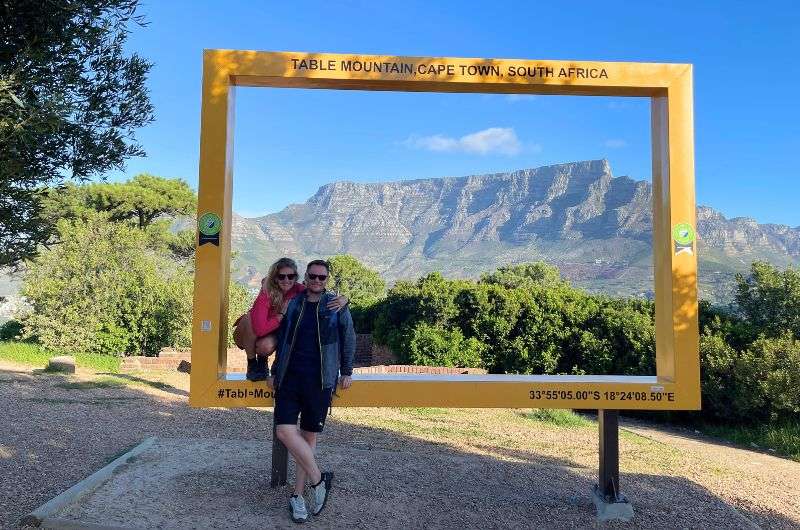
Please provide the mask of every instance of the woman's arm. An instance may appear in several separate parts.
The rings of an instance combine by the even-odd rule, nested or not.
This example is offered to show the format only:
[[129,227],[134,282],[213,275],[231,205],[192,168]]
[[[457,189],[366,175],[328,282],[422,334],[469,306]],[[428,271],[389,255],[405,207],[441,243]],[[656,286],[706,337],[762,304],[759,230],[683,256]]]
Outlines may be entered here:
[[279,327],[282,316],[281,314],[272,310],[270,297],[266,291],[261,290],[258,295],[250,311],[252,328],[257,337],[261,337],[270,333]]
[[341,295],[331,299],[326,306],[328,309],[337,312],[345,308],[349,303],[348,297]]

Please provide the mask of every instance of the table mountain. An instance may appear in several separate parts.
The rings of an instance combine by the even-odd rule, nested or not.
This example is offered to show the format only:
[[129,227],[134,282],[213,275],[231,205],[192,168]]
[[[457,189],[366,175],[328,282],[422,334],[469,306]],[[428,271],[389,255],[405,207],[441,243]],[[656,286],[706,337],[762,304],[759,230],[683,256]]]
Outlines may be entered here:
[[[434,270],[452,277],[472,277],[506,264],[537,260],[553,263],[576,285],[617,295],[652,295],[652,240],[651,183],[613,175],[607,160],[591,160],[492,174],[373,183],[335,182],[324,186],[303,204],[294,204],[277,213],[252,219],[233,216],[233,248],[239,253],[233,269],[235,278],[255,284],[271,261],[285,254],[300,261],[342,253],[351,254],[390,280],[411,279]],[[699,206],[698,219],[701,295],[714,299],[727,298],[733,273],[747,269],[753,260],[764,259],[781,266],[800,262],[800,229],[781,225],[759,224],[748,218],[727,219],[710,207]]]

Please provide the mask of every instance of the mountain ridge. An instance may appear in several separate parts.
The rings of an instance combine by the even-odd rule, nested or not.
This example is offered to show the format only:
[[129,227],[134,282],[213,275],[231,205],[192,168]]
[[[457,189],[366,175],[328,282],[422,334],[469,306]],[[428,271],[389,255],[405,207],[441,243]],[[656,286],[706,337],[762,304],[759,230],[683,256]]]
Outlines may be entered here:
[[[279,212],[255,218],[234,217],[234,248],[240,256],[233,273],[239,280],[254,282],[270,260],[286,254],[300,260],[348,252],[380,272],[387,280],[410,279],[435,269],[455,277],[473,277],[505,264],[542,259],[560,267],[565,276],[578,285],[619,295],[648,295],[652,290],[652,186],[648,181],[613,175],[609,162],[604,159],[565,163],[498,173],[363,183],[342,180],[322,185],[305,203],[291,204]],[[707,266],[709,275],[722,274],[728,279],[758,257],[783,265],[800,262],[800,229],[778,224],[760,224],[746,216],[729,219],[709,206],[699,206],[697,218],[701,266]],[[701,287],[710,288],[720,280],[712,276],[701,279]]]

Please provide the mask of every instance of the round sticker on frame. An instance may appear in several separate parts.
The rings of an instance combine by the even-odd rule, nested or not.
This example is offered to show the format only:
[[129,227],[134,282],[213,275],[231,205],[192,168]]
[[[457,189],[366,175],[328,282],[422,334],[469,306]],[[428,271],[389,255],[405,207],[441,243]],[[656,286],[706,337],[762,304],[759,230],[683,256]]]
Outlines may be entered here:
[[672,231],[672,236],[675,242],[681,245],[689,245],[695,241],[695,232],[692,226],[688,223],[683,222],[675,225]]
[[200,233],[206,236],[214,236],[220,233],[221,227],[221,219],[216,213],[206,213],[200,217],[199,221],[198,221]]

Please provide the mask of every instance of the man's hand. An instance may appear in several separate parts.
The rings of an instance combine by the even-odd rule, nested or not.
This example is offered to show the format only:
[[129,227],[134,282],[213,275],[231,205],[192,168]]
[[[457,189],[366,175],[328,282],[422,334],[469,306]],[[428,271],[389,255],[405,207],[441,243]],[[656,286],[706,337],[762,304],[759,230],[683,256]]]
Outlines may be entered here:
[[270,390],[274,390],[273,385],[273,376],[268,376],[266,380],[266,384],[267,386]]
[[333,310],[337,312],[344,308],[349,302],[349,298],[343,295],[331,300],[326,306],[329,310]]
[[349,389],[352,383],[352,377],[350,376],[342,376],[340,379],[340,385],[342,389]]

